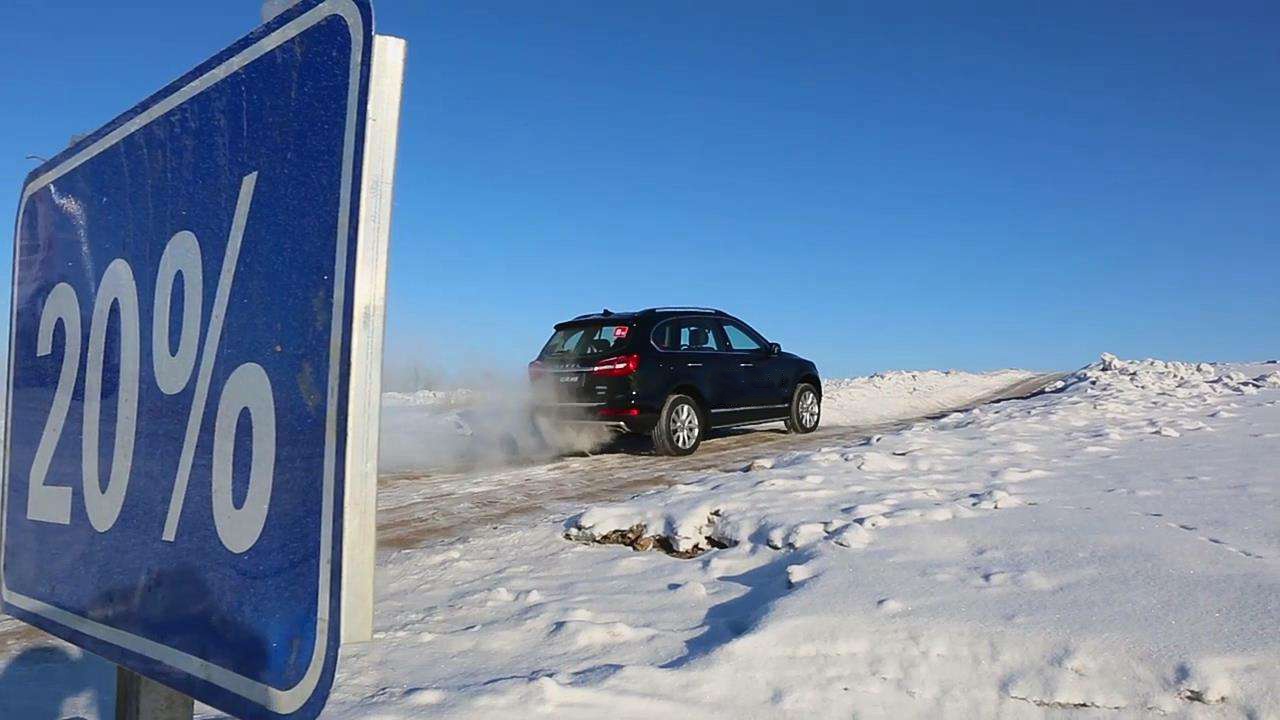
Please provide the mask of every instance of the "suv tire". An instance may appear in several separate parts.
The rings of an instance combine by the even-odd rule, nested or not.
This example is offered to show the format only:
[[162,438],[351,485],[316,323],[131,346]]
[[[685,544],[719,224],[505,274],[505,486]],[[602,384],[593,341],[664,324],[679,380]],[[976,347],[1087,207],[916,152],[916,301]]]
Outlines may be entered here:
[[652,434],[655,451],[661,455],[674,456],[686,456],[692,454],[699,446],[704,435],[706,426],[701,409],[696,401],[687,395],[673,394],[666,399]]
[[817,429],[820,420],[821,404],[821,399],[816,388],[810,383],[799,383],[793,393],[789,414],[785,421],[786,429],[792,433],[803,434],[812,432]]

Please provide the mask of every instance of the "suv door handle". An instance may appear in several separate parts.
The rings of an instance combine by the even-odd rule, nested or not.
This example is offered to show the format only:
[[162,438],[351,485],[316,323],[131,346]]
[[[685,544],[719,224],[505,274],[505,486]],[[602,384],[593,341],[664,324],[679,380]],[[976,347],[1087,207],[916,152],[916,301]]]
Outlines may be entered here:
[[742,363],[739,363],[739,367],[754,367],[754,363],[746,362]]
[[697,362],[699,363],[692,362],[686,363],[687,368],[688,367],[702,367],[704,363]]

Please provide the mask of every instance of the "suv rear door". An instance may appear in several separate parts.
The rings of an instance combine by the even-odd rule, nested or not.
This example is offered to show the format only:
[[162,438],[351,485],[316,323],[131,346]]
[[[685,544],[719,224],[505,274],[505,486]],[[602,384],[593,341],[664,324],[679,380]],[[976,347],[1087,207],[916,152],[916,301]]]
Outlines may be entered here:
[[653,330],[653,343],[661,353],[662,360],[672,373],[671,387],[688,384],[696,387],[708,405],[705,409],[712,424],[725,424],[725,412],[736,400],[737,390],[728,356],[724,352],[723,336],[715,318],[710,316],[682,316],[661,321]]

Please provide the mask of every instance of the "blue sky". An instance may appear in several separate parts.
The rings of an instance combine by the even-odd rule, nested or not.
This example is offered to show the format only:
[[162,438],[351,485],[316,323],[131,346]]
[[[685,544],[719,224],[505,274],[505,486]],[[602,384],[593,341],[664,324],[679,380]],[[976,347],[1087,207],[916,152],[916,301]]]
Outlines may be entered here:
[[[377,3],[378,30],[408,38],[409,56],[393,235],[388,353],[398,363],[417,361],[443,372],[519,369],[536,351],[558,319],[596,309],[694,302],[724,307],[834,375],[903,367],[1074,368],[1104,352],[1181,359],[1263,359],[1280,354],[1280,6],[1273,2],[989,4],[978,13],[955,4],[588,2],[506,3],[383,0]],[[72,135],[97,127],[252,28],[259,2],[160,3],[10,0],[0,7],[0,171],[0,215],[12,218],[30,154],[53,155]]]

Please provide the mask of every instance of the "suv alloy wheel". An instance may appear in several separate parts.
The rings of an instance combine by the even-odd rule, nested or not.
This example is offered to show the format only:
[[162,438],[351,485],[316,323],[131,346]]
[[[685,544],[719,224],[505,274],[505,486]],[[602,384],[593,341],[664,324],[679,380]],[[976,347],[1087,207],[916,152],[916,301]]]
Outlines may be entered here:
[[705,426],[700,408],[692,398],[678,394],[670,396],[664,404],[659,420],[652,433],[655,449],[659,454],[677,456],[690,455],[697,449],[703,438]]
[[807,382],[797,385],[792,398],[790,413],[785,422],[787,428],[789,432],[802,434],[812,432],[817,428],[820,418],[820,399],[814,386]]

